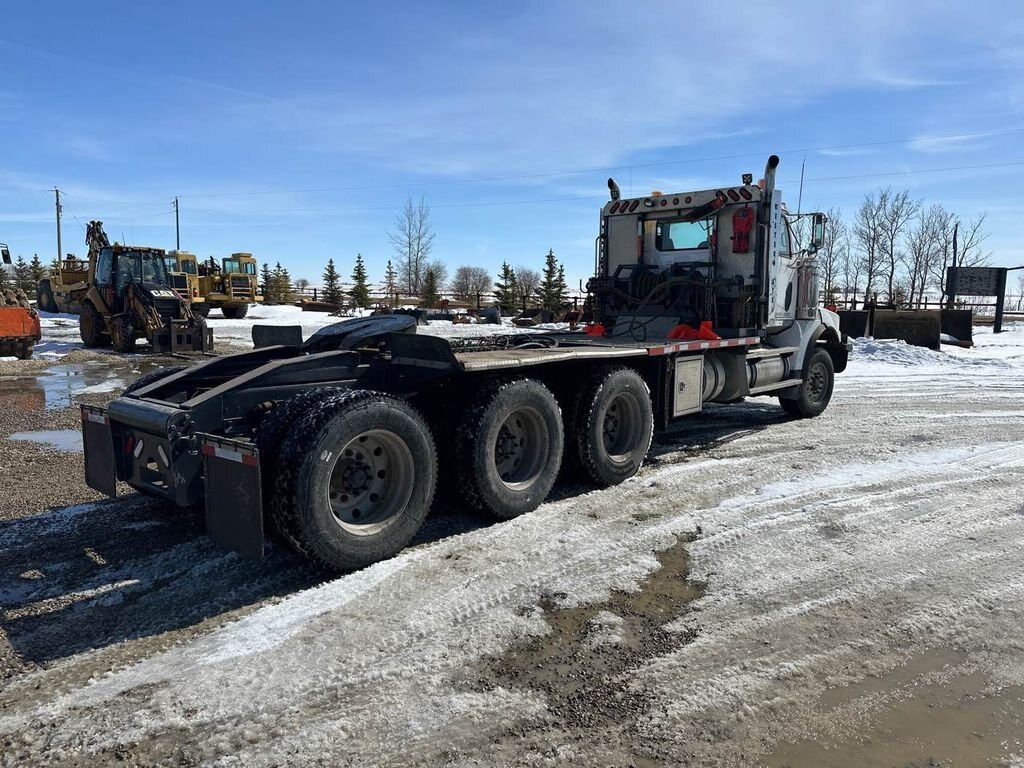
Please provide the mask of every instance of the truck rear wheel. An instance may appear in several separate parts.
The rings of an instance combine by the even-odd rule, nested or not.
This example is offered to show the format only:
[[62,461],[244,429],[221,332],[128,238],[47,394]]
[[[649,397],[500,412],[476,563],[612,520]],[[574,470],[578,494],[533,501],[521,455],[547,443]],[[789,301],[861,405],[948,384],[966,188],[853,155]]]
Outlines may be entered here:
[[255,436],[260,458],[263,496],[267,506],[271,523],[276,531],[288,544],[301,553],[306,553],[302,543],[289,505],[287,516],[282,515],[273,503],[280,455],[283,444],[299,418],[326,398],[340,394],[345,391],[331,386],[304,392],[277,403],[271,412],[264,417],[260,423]]
[[111,344],[114,350],[120,353],[129,353],[134,351],[136,342],[134,319],[129,315],[123,315],[112,318],[111,323]]
[[196,303],[190,304],[190,309],[195,316],[206,318],[210,314],[210,306],[204,302]]
[[222,307],[222,311],[225,318],[230,319],[242,319],[247,315],[248,309],[248,304],[242,304],[238,305],[226,305]]
[[573,458],[587,478],[602,488],[620,483],[637,473],[649,449],[654,432],[653,411],[649,389],[642,377],[633,369],[624,367],[596,369],[574,401],[567,434],[573,448]]
[[799,387],[797,398],[779,398],[781,406],[789,415],[799,418],[812,418],[821,414],[830,402],[834,386],[834,366],[830,355],[823,349],[816,349],[811,355],[807,363],[805,376]]
[[92,348],[103,346],[107,339],[105,334],[103,321],[99,313],[91,303],[86,302],[82,304],[79,320],[81,338],[85,346]]
[[560,468],[563,449],[563,428],[560,410],[554,396],[546,386],[535,380],[518,379],[492,382],[481,389],[461,417],[456,432],[454,457],[457,485],[464,500],[473,508],[506,520],[531,511],[542,503],[552,488]]
[[319,564],[333,570],[353,570],[392,556],[406,546],[424,522],[434,495],[437,467],[435,446],[427,423],[411,405],[392,395],[364,390],[352,390],[321,400],[299,420],[281,448],[273,505],[277,513],[294,525],[303,553]]

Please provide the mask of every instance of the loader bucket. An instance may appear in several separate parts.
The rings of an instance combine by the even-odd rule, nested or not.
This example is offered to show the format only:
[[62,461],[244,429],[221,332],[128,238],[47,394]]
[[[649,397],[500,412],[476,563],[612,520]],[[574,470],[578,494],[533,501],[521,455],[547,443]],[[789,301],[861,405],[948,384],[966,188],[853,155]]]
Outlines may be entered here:
[[192,325],[186,320],[171,320],[168,326],[160,330],[153,341],[154,351],[161,352],[177,353],[184,352],[213,352],[213,336],[212,329],[204,325]]

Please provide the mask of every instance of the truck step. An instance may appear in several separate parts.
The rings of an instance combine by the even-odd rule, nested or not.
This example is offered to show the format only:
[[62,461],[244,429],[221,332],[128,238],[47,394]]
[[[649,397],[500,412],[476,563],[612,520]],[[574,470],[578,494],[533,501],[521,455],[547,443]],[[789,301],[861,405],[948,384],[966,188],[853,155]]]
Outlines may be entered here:
[[798,351],[799,347],[760,347],[760,348],[749,350],[746,355],[747,359],[752,359],[776,357],[780,357],[788,354],[792,354]]
[[750,388],[749,395],[754,396],[780,390],[786,389],[800,385],[801,379],[787,379],[782,381],[770,384]]

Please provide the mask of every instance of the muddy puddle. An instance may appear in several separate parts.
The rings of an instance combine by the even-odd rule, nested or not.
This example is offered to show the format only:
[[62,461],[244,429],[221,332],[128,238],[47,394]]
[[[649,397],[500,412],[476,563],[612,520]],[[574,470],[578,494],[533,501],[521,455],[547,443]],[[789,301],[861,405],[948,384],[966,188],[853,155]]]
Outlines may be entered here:
[[900,768],[944,768],[986,766],[1016,768],[1024,763],[1024,686],[992,686],[986,674],[971,670],[963,654],[945,650],[935,650],[915,657],[883,677],[869,679],[858,685],[827,692],[821,702],[825,711],[835,713],[835,723],[846,724],[803,741],[779,744],[763,763],[770,768],[862,768],[867,765]]
[[80,430],[64,429],[56,430],[43,430],[11,433],[7,439],[14,441],[31,442],[47,446],[64,452],[83,452],[83,438]]
[[501,657],[486,661],[472,685],[478,689],[525,688],[545,696],[548,711],[542,719],[505,735],[512,742],[519,738],[544,740],[544,732],[583,728],[597,739],[615,744],[618,750],[627,749],[634,764],[642,764],[652,756],[631,730],[646,706],[643,694],[630,690],[630,671],[693,640],[685,633],[667,632],[663,628],[689,610],[691,603],[703,595],[705,586],[688,580],[688,540],[682,540],[657,555],[661,567],[642,582],[637,592],[615,592],[602,604],[568,608],[557,607],[556,601],[564,595],[552,595],[541,603],[545,621],[551,626],[551,633],[508,651]]
[[12,407],[18,410],[36,412],[62,409],[74,404],[76,397],[84,394],[116,392],[140,375],[161,366],[157,363],[119,360],[112,358],[110,362],[99,361],[65,364],[56,364],[40,373],[29,376],[0,376],[0,400],[4,407]]

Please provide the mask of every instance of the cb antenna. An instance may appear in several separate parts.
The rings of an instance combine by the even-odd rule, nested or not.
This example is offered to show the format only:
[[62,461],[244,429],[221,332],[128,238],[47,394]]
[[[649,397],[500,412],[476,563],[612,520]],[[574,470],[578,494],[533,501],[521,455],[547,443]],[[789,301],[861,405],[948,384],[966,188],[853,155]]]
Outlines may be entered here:
[[806,156],[804,156],[801,166],[800,184],[799,188],[798,201],[798,207],[797,216],[799,216],[801,212],[802,204],[802,195],[804,183],[804,172],[805,168]]

